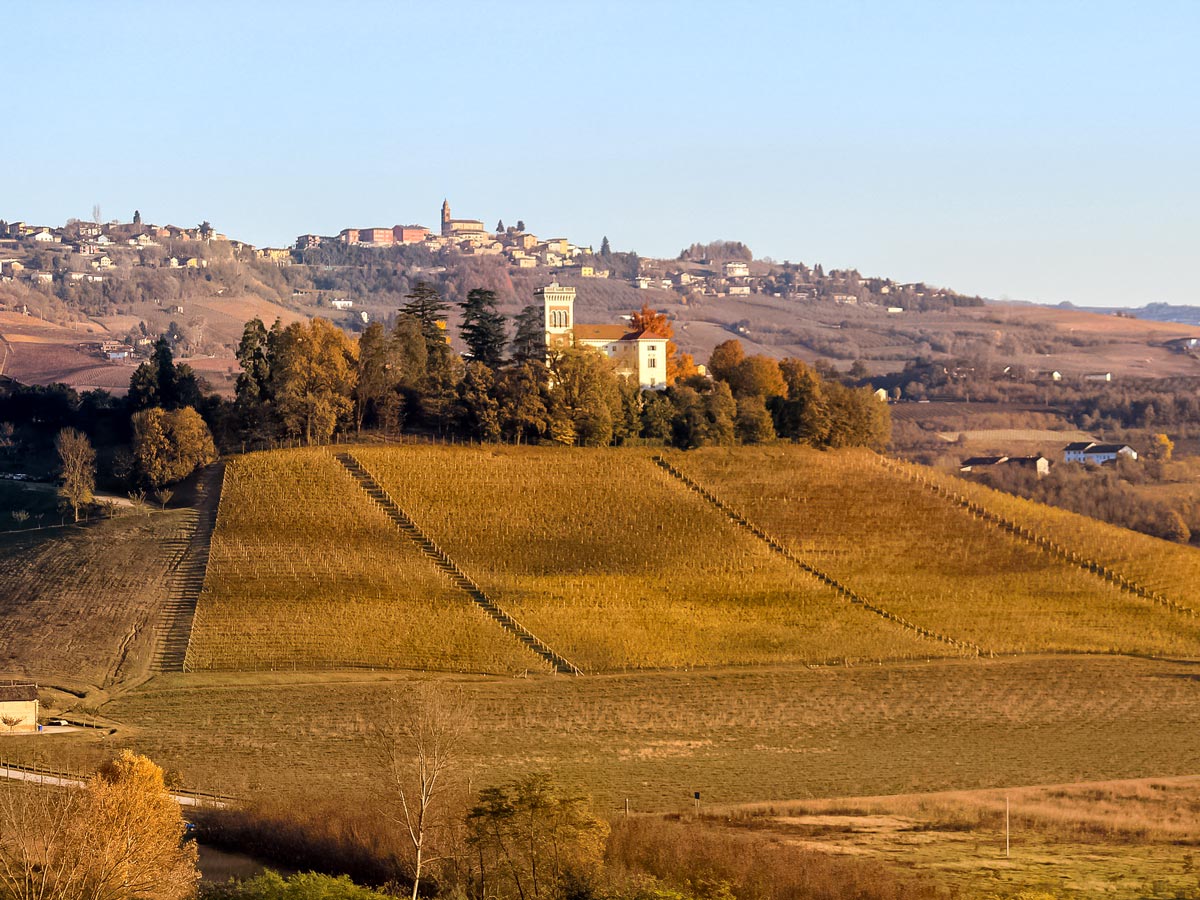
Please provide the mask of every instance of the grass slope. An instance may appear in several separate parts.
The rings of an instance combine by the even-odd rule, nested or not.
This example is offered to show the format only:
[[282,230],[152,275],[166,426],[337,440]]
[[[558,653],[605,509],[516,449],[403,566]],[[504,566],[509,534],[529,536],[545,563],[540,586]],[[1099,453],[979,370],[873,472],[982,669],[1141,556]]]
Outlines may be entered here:
[[[552,770],[596,798],[599,809],[617,809],[628,796],[635,811],[689,809],[693,790],[709,803],[886,794],[1195,773],[1200,770],[1200,683],[1191,664],[1122,658],[1075,656],[956,660],[845,668],[785,667],[641,673],[575,678],[516,679],[440,676],[464,689],[476,711],[459,772],[482,786],[537,769]],[[255,789],[273,794],[360,797],[371,795],[377,762],[367,738],[402,676],[380,674],[292,675],[207,673],[163,676],[103,706],[103,715],[124,725],[118,734],[105,739],[69,734],[5,738],[5,754],[40,753],[79,769],[117,744],[132,746],[182,774],[187,785],[242,795]]]
[[0,535],[0,673],[65,680],[78,684],[104,685],[115,677],[123,656],[143,658],[150,648],[151,628],[167,595],[167,577],[190,535],[194,517],[187,509],[97,522],[88,526],[45,529]]
[[1172,600],[1200,611],[1200,550],[1139,533],[1071,512],[1010,495],[971,481],[954,477],[927,467],[908,466],[913,470],[959,494],[970,498],[991,511],[1023,525],[1084,557],[1094,559],[1149,589],[1160,593]]

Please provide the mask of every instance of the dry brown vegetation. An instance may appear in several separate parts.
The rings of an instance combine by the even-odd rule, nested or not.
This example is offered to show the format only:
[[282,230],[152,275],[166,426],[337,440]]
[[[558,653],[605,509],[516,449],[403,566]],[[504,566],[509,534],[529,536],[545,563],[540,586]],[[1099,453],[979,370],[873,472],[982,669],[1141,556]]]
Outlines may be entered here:
[[50,528],[0,536],[0,666],[0,672],[30,676],[55,677],[79,684],[103,685],[113,680],[119,669],[134,671],[147,663],[152,636],[151,629],[166,596],[166,577],[183,552],[194,523],[194,515],[182,510],[102,521],[81,527]]
[[[531,770],[548,769],[594,796],[604,809],[617,809],[628,796],[635,811],[688,809],[696,789],[707,803],[864,795],[1199,772],[1200,685],[1190,664],[1105,657],[1074,656],[945,661],[845,668],[784,667],[521,679],[441,676],[460,686],[476,711],[476,723],[464,742],[463,772],[490,783]],[[189,787],[244,796],[264,792],[279,797],[331,792],[346,799],[371,793],[373,761],[365,741],[400,676],[364,673],[311,675],[213,674],[162,677],[103,706],[103,716],[124,726],[116,737],[180,773]],[[87,753],[102,752],[112,737],[93,743],[76,735],[47,735],[40,738],[5,737],[5,752],[80,755],[71,768],[90,768]]]
[[1200,779],[1194,776],[968,791],[733,806],[696,823],[702,831],[755,836],[759,842],[804,848],[810,851],[918,870],[930,881],[968,897],[990,890],[1001,897],[1020,890],[1042,890],[1056,897],[1191,897],[1200,885],[1200,867],[1195,862],[1200,839]]

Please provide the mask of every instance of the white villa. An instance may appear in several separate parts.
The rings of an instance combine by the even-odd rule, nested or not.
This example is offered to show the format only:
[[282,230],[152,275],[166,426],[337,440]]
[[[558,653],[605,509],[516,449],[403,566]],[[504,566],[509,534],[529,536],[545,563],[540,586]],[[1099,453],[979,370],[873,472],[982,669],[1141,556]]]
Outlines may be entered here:
[[541,300],[544,311],[544,324],[547,352],[568,347],[588,347],[598,350],[615,361],[617,374],[634,378],[642,388],[660,390],[667,386],[667,338],[647,331],[630,331],[627,326],[616,324],[577,324],[574,319],[575,288],[552,283],[535,291],[535,297]]

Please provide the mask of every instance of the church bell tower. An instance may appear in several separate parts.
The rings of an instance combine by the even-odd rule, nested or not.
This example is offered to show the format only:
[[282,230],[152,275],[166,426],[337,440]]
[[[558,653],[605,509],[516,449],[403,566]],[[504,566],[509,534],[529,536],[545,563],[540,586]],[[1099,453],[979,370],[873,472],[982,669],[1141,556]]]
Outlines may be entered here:
[[544,323],[547,349],[560,349],[573,346],[573,308],[576,295],[575,287],[559,285],[556,281],[535,291],[535,298],[542,301],[544,313]]

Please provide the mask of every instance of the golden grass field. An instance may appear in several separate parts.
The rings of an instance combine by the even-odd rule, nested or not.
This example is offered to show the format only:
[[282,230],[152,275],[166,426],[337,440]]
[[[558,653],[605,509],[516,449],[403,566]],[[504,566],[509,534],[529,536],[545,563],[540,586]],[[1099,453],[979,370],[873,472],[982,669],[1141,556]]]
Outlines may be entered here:
[[1038,533],[1073,551],[1100,561],[1139,583],[1193,609],[1200,611],[1200,551],[1191,547],[1152,537],[1061,509],[1041,504],[995,490],[970,480],[956,478],[933,469],[912,466],[923,476],[976,501],[986,508],[1029,527]]

